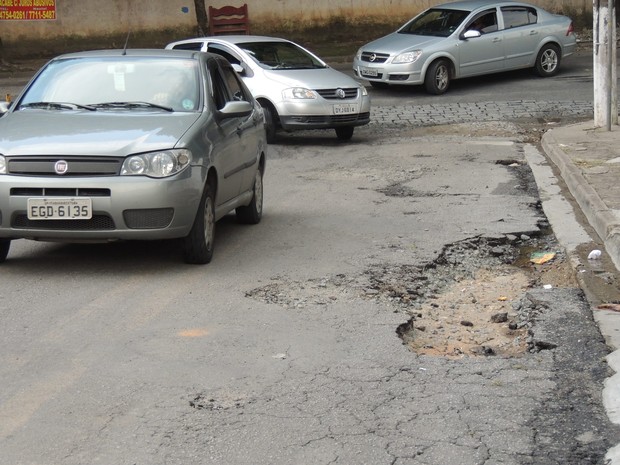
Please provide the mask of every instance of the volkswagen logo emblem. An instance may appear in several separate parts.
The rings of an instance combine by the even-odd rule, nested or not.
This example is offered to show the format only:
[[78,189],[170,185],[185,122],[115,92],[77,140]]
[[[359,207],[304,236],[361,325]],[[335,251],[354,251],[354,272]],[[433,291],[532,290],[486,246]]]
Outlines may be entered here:
[[54,168],[56,174],[62,175],[68,172],[68,163],[64,160],[60,160],[55,163]]
[[338,98],[343,99],[346,97],[345,91],[343,89],[339,88],[337,88],[335,93]]
[[370,63],[371,62],[374,62],[376,60],[377,56],[375,53],[372,53],[369,58]]

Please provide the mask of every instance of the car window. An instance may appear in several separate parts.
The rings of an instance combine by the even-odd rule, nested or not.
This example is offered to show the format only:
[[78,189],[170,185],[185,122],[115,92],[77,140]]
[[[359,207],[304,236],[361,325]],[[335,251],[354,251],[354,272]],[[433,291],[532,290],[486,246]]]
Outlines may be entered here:
[[504,28],[507,29],[537,23],[537,13],[536,9],[529,7],[502,7],[501,9],[504,22]]
[[307,69],[324,68],[325,66],[322,62],[295,44],[290,42],[283,42],[268,41],[266,42],[251,42],[238,44],[238,46],[251,56],[261,67],[268,69],[288,70],[295,69]]
[[209,43],[207,47],[207,52],[213,53],[222,56],[227,59],[230,63],[235,64],[241,64],[241,59],[234,54],[229,48],[223,45],[219,44],[213,44]]
[[461,24],[470,13],[470,11],[455,10],[447,9],[432,8],[424,12],[420,15],[416,17],[397,31],[398,33],[431,36],[447,37],[453,33]]
[[149,103],[166,106],[178,111],[194,111],[198,108],[200,96],[197,61],[192,59],[152,57],[136,57],[127,55],[106,57],[61,59],[50,62],[27,90],[19,102],[20,107],[39,102],[64,102],[82,105],[100,105],[106,103],[123,103],[136,102]]
[[239,78],[236,73],[228,63],[224,64],[219,64],[215,61],[209,62],[209,73],[211,84],[211,93],[217,109],[220,110],[230,101],[251,101],[246,88],[240,82]]
[[496,9],[491,9],[493,10],[488,10],[478,15],[466,26],[465,30],[475,30],[483,34],[494,32],[498,30]]
[[249,101],[248,94],[247,96],[245,90],[242,85],[236,72],[229,66],[225,66],[227,67],[222,67],[221,71],[224,79],[225,80],[230,94],[233,100],[242,101]]
[[185,50],[200,51],[202,50],[203,43],[201,42],[190,42],[188,43],[184,43],[173,46],[173,49],[181,50]]

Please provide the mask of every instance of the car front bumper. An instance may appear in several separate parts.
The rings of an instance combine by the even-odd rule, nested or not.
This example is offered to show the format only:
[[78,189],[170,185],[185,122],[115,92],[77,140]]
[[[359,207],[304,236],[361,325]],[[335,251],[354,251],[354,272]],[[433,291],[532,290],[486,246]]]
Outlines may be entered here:
[[[75,242],[101,242],[119,240],[134,240],[167,239],[183,237],[189,233],[194,221],[202,193],[202,177],[199,169],[188,169],[178,175],[169,178],[157,179],[138,176],[107,176],[86,178],[80,177],[39,177],[6,175],[0,176],[0,238],[11,239],[25,238],[30,239]],[[92,200],[92,219],[27,219],[28,198],[87,198]]]
[[395,84],[416,85],[423,84],[422,70],[420,69],[419,60],[415,63],[399,64],[398,65],[382,63],[376,64],[360,60],[356,58],[353,63],[353,69],[354,73],[357,78],[366,80],[370,82],[379,82],[389,84]]

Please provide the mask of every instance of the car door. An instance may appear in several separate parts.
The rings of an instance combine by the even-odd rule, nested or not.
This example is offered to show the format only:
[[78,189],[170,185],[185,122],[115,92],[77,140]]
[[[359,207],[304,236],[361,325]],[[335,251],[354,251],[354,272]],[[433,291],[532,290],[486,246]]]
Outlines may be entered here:
[[[232,200],[243,191],[248,190],[248,180],[251,176],[247,173],[252,171],[252,180],[257,161],[257,149],[260,143],[259,134],[261,134],[259,126],[262,116],[258,108],[249,115],[219,119],[214,131],[209,135],[213,144],[214,159],[219,175],[219,183],[216,201],[217,205],[221,205]],[[235,72],[226,60],[214,57],[208,60],[208,70],[211,86],[211,96],[216,110],[220,110],[229,102],[237,100],[253,101],[250,93],[240,82]]]
[[535,8],[527,6],[507,6],[501,8],[501,15],[503,20],[504,34],[504,46],[506,57],[506,69],[512,69],[521,68],[533,65],[540,41],[545,37],[541,32],[541,26],[538,22],[538,14]]
[[[476,37],[467,39],[462,39],[459,44],[459,77],[471,76],[501,71],[504,69],[504,58],[505,56],[503,38],[503,34],[498,25],[496,8],[492,8],[479,13],[469,20],[463,31],[474,29],[481,33],[480,37]],[[484,26],[477,26],[476,23],[482,23]]]
[[[221,119],[214,115],[216,124],[210,128],[208,136],[212,144],[212,160],[218,172],[218,186],[216,200],[218,206],[230,201],[239,195],[241,187],[245,154],[243,152],[241,139],[238,132],[238,127],[243,123],[242,118],[237,117]],[[212,58],[207,61],[207,65],[210,84],[210,94],[215,110],[221,110],[233,98],[229,91],[218,61]]]
[[[255,179],[256,167],[259,157],[258,157],[262,139],[264,135],[264,130],[260,124],[263,117],[257,103],[254,110],[249,116],[239,118],[236,133],[239,139],[240,164],[237,168],[241,174],[241,185],[240,192],[251,190]],[[221,73],[227,85],[229,93],[233,100],[255,102],[249,90],[242,82],[240,78],[230,64],[222,62]]]

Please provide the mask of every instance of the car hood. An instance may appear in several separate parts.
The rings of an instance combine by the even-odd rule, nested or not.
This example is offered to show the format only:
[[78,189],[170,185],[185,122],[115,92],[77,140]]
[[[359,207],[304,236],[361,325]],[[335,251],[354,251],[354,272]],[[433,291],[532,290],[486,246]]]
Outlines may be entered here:
[[447,39],[443,37],[436,37],[397,33],[395,32],[371,42],[362,47],[362,51],[393,54],[402,52],[407,50],[428,47],[436,44]]
[[199,117],[198,113],[128,113],[32,111],[28,110],[5,114],[0,120],[0,155],[74,155],[125,156],[136,153],[173,148]]
[[329,67],[318,69],[286,70],[264,70],[263,72],[265,77],[280,84],[285,87],[301,87],[313,89],[320,89],[344,87],[359,87],[357,81],[341,72]]

